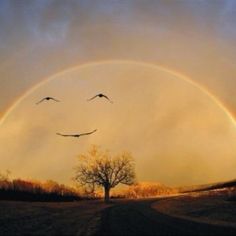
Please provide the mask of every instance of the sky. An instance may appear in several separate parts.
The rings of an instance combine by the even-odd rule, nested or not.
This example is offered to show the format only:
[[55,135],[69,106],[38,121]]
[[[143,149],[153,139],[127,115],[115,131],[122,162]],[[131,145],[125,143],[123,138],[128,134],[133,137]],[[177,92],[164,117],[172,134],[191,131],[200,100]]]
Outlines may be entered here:
[[[232,0],[221,1],[199,0],[144,0],[106,0],[50,1],[38,0],[32,1],[26,0],[18,1],[0,0],[0,90],[1,94],[0,107],[0,117],[5,118],[1,125],[1,138],[0,159],[2,168],[9,168],[15,176],[42,178],[50,178],[63,182],[69,182],[76,155],[83,151],[91,144],[97,144],[118,152],[124,149],[132,151],[136,159],[137,171],[140,180],[149,181],[158,181],[172,185],[201,183],[235,178],[233,172],[235,168],[234,153],[235,127],[227,112],[236,118],[236,102],[234,94],[236,69],[235,65],[236,57],[235,35],[236,1]],[[54,133],[60,128],[65,132],[70,132],[98,128],[99,132],[92,137],[85,140],[70,141],[54,137]],[[105,103],[84,104],[84,99],[98,91],[106,91],[116,100],[112,107]],[[61,108],[56,104],[47,104],[36,109],[34,105],[36,100],[51,93],[67,102],[60,104]],[[197,87],[161,69],[143,65],[142,63],[159,66],[188,77]],[[94,63],[100,63],[80,69],[79,65]],[[43,83],[48,78],[59,73],[52,81]],[[209,94],[215,97],[224,108],[213,101]],[[82,113],[81,124],[77,124],[76,118]],[[92,112],[90,119],[85,115],[85,111]],[[32,90],[39,83],[43,84]],[[123,113],[121,120],[116,120]],[[98,118],[97,123],[91,118]],[[60,74],[64,69],[68,72]],[[134,109],[134,113],[128,112]]]

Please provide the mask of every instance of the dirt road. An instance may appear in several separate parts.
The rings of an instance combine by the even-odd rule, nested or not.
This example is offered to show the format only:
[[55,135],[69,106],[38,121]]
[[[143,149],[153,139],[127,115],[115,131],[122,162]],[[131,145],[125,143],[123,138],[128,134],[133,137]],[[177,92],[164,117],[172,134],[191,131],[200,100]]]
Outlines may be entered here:
[[190,221],[176,218],[165,215],[151,208],[151,204],[157,200],[145,200],[141,201],[128,201],[120,202],[111,207],[106,209],[102,211],[100,228],[97,231],[95,235],[225,235],[236,235],[236,229],[227,227],[224,227],[201,223],[197,223]]

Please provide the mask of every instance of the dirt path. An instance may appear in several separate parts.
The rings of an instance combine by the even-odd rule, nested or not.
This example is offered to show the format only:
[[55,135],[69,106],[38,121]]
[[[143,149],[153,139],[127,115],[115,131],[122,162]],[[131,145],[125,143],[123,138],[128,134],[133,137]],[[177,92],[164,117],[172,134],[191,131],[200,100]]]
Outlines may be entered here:
[[190,221],[176,218],[165,215],[151,208],[151,204],[157,200],[145,200],[141,201],[125,201],[117,203],[113,206],[102,211],[100,227],[94,235],[236,235],[236,229],[228,227],[224,227],[201,223],[197,223]]

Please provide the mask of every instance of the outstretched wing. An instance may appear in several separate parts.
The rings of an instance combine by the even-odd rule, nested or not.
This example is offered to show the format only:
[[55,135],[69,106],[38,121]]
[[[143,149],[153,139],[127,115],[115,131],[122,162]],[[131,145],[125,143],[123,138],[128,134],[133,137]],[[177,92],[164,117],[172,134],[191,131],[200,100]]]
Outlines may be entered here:
[[94,130],[90,132],[80,134],[80,136],[87,135],[89,135],[97,131],[97,129]]
[[50,97],[50,99],[56,101],[56,102],[60,102],[60,100],[58,100],[52,97]]
[[102,96],[107,99],[110,103],[112,103],[114,102],[110,100],[108,96],[104,95]]
[[44,98],[42,99],[35,104],[37,105],[44,101],[46,99]]
[[99,96],[97,95],[96,95],[91,98],[86,100],[89,101],[90,101],[96,98],[97,97]]
[[65,137],[74,137],[76,135],[69,135],[58,133],[55,134]]

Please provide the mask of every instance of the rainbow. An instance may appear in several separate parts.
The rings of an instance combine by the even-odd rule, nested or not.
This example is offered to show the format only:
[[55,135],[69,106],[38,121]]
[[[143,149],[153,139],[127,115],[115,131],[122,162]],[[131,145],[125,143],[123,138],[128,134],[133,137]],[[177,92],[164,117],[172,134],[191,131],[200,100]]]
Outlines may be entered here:
[[236,128],[236,122],[232,114],[231,113],[223,103],[214,95],[201,85],[195,82],[188,77],[174,70],[172,70],[166,67],[152,63],[147,62],[143,62],[128,60],[102,60],[104,61],[99,61],[86,63],[77,65],[71,67],[58,72],[48,77],[42,79],[42,81],[31,88],[22,95],[16,100],[11,107],[7,109],[3,116],[0,120],[0,124],[1,126],[10,114],[27,96],[31,94],[40,87],[59,76],[60,74],[60,76],[69,72],[72,72],[78,69],[104,64],[133,64],[141,66],[145,66],[154,69],[158,69],[164,72],[166,72],[170,74],[179,79],[181,79],[195,87],[208,96],[208,98],[212,100],[227,116]]

